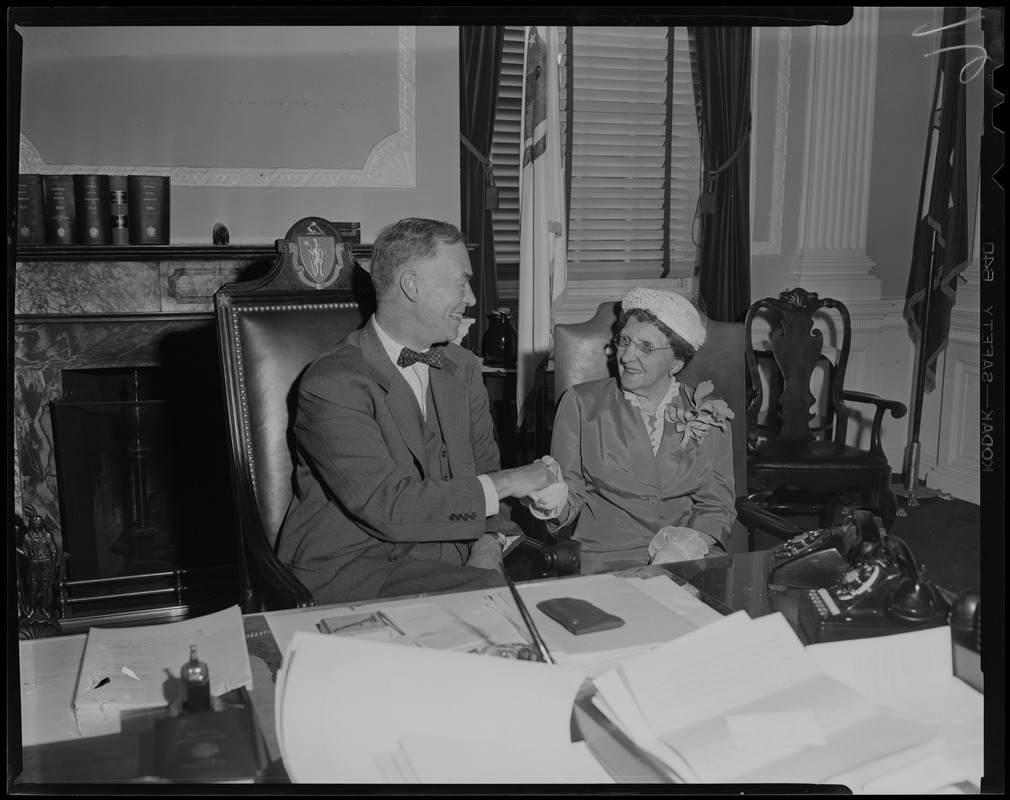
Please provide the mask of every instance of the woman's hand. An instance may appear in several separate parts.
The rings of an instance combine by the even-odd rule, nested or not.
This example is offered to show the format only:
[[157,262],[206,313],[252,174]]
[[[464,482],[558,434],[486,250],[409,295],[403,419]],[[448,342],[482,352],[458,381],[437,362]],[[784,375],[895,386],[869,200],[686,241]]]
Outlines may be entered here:
[[682,561],[698,560],[703,558],[709,553],[709,546],[702,534],[690,528],[675,526],[668,526],[661,529],[653,538],[649,545],[650,563],[655,564],[674,563]]
[[544,488],[530,493],[523,501],[535,516],[542,519],[550,519],[558,516],[562,511],[567,503],[569,489],[561,475],[560,465],[548,454],[537,460],[545,465],[549,470],[553,479],[552,483]]

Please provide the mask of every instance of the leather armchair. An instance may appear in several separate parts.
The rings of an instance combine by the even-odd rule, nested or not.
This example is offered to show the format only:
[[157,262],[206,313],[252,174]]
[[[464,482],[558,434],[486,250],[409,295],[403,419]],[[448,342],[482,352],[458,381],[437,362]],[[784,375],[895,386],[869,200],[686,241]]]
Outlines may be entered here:
[[231,449],[231,486],[240,539],[242,602],[244,612],[314,605],[312,594],[275,555],[277,536],[293,492],[294,450],[292,425],[297,379],[312,360],[365,322],[375,306],[372,298],[354,287],[354,260],[329,222],[318,218],[306,218],[295,224],[277,244],[279,257],[270,273],[261,279],[224,285],[215,296],[218,342]]

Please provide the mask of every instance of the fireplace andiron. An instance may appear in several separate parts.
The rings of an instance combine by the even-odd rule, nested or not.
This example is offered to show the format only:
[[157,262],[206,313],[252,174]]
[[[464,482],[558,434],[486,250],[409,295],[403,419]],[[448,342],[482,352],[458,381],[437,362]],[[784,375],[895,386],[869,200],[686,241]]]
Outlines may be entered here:
[[20,639],[37,639],[60,635],[61,627],[54,613],[55,589],[61,579],[66,556],[60,553],[54,537],[48,530],[43,519],[32,505],[24,505],[24,512],[27,522],[22,533],[19,526],[16,548],[19,617],[18,632]]

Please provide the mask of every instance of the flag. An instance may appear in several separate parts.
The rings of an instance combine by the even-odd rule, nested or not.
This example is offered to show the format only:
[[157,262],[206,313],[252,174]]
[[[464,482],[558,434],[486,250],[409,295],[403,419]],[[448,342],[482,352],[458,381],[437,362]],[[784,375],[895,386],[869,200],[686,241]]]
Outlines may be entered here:
[[912,257],[904,314],[911,339],[919,350],[919,363],[924,365],[924,374],[918,377],[927,392],[935,388],[937,359],[947,345],[951,311],[956,301],[956,277],[965,269],[969,258],[967,216],[966,142],[966,95],[963,77],[965,62],[965,7],[949,7],[944,10],[941,44],[937,52],[938,64]]
[[550,351],[552,336],[552,310],[563,296],[566,280],[567,223],[560,138],[559,74],[558,69],[559,44],[556,26],[528,26],[527,30],[524,69],[520,195],[519,313],[517,358],[517,392],[518,426],[524,421],[526,402],[535,386],[538,368]]

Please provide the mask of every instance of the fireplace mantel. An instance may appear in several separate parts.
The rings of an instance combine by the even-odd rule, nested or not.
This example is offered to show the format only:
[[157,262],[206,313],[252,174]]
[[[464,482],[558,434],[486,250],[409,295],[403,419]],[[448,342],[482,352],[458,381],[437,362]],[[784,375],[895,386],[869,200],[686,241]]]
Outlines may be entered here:
[[[276,244],[255,245],[71,246],[19,245],[15,273],[15,394],[14,399],[15,469],[15,506],[19,513],[23,503],[33,504],[54,533],[60,528],[47,403],[60,397],[60,370],[117,366],[151,366],[156,362],[155,345],[169,332],[212,324],[214,294],[222,285],[267,271],[277,257]],[[371,244],[351,246],[356,259],[367,264],[371,257]]]
[[[269,268],[277,257],[276,245],[205,246],[191,245],[78,247],[22,246],[18,250],[15,280],[15,319],[47,319],[51,317],[90,317],[119,314],[174,314],[213,311],[213,295],[223,284],[250,277]],[[354,245],[352,249],[357,260],[368,263],[371,255],[371,245]]]
[[[191,334],[202,329],[212,337],[215,292],[226,283],[257,276],[271,267],[277,256],[276,245],[73,246],[18,246],[15,276],[14,436],[15,440],[14,500],[18,513],[26,503],[35,507],[59,542],[61,529],[49,403],[62,397],[61,370],[157,366],[159,347],[166,337]],[[371,245],[352,245],[355,257],[366,264],[371,258]],[[204,392],[216,402],[220,386],[203,387]]]
[[[23,517],[25,505],[33,507],[60,545],[72,553],[73,544],[64,542],[63,535],[51,403],[63,399],[63,371],[164,367],[166,357],[177,371],[179,363],[193,363],[195,370],[183,380],[196,403],[205,403],[209,414],[221,410],[221,389],[216,368],[214,294],[224,284],[260,277],[277,261],[276,245],[205,246],[201,245],[76,247],[20,246],[16,257],[14,309],[14,510]],[[371,256],[371,245],[352,245],[355,258],[367,265]],[[222,492],[221,502],[231,504],[228,492]]]

